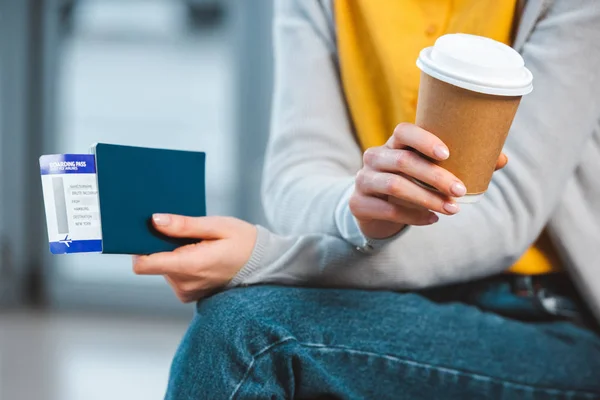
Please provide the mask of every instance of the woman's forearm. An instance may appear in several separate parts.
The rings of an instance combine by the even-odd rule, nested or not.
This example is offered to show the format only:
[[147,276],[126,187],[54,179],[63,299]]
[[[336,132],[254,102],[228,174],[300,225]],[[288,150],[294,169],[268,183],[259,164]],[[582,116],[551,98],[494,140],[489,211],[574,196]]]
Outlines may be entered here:
[[251,258],[230,283],[229,287],[266,283],[302,286],[310,286],[347,287],[369,289],[412,289],[422,285],[414,280],[415,275],[399,267],[390,249],[386,248],[371,254],[362,253],[346,241],[336,236],[323,234],[314,234],[298,236],[279,236],[259,226],[256,244]]
[[[469,280],[489,274],[489,268],[482,274],[483,269],[469,269],[448,265],[444,271],[439,271],[437,263],[426,264],[415,258],[413,264],[409,264],[407,258],[399,258],[399,254],[395,246],[385,246],[375,249],[370,253],[364,253],[340,237],[323,234],[314,234],[298,236],[279,236],[259,226],[256,244],[251,258],[230,282],[228,287],[270,283],[297,286],[315,286],[386,290],[411,290]],[[503,268],[497,268],[495,272],[500,272]]]
[[345,190],[352,184],[354,175],[361,166],[361,151],[354,138],[340,87],[338,74],[335,63],[335,47],[334,38],[324,14],[316,1],[281,0],[276,2],[274,23],[275,39],[275,88],[273,104],[271,133],[267,150],[263,178],[263,203],[268,220],[275,231],[284,234],[301,234],[315,232],[339,235],[334,218],[334,212]]

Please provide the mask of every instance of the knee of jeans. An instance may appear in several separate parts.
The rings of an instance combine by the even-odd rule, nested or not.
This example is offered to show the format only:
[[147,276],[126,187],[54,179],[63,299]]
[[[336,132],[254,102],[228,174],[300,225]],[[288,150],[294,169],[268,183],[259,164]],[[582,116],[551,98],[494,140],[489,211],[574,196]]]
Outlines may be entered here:
[[276,290],[265,287],[237,289],[226,291],[199,302],[197,306],[197,312],[186,333],[173,360],[169,385],[169,393],[191,390],[189,385],[206,390],[214,387],[216,392],[228,388],[245,373],[246,368],[251,362],[254,356],[275,343],[291,339],[291,335],[286,328],[285,317],[281,319],[272,311],[276,300]]
[[295,288],[287,288],[267,286],[255,286],[244,288],[238,288],[225,291],[198,302],[196,312],[199,328],[214,333],[220,333],[222,338],[234,339],[239,336],[246,336],[254,334],[259,335],[288,325],[290,317],[285,311],[290,308],[284,304],[289,304],[290,292],[294,292]]
[[272,315],[272,301],[277,296],[271,296],[272,290],[268,287],[252,287],[225,291],[198,302],[195,317],[184,340],[190,342],[200,342],[206,350],[206,343],[218,349],[223,350],[230,347],[251,346],[252,342],[279,329],[283,322]]

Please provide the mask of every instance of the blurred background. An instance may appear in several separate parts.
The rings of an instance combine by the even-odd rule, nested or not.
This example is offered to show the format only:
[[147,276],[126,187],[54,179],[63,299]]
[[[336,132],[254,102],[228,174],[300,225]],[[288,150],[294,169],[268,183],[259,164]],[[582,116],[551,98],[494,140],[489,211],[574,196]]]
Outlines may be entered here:
[[207,151],[208,213],[234,215],[256,223],[263,222],[259,194],[263,153],[268,131],[272,73],[271,34],[272,0],[0,0],[0,400],[162,399],[164,393],[170,361],[192,315],[194,306],[180,305],[161,278],[139,277],[132,274],[130,257],[93,255],[49,256],[38,164],[40,154],[61,153],[87,153],[91,143],[100,142]]

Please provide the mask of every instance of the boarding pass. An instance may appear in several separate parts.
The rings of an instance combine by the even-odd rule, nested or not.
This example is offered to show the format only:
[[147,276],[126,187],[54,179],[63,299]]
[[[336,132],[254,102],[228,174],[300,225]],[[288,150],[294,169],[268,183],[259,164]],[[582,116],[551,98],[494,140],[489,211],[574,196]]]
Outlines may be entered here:
[[102,252],[102,235],[95,156],[91,154],[57,154],[40,156],[40,168],[50,251],[55,254]]

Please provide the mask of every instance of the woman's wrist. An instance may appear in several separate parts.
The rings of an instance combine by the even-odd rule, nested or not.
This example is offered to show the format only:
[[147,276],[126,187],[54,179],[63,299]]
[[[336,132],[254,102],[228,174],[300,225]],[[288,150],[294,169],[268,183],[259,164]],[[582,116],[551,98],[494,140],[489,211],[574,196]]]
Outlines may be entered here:
[[387,221],[371,220],[363,221],[357,220],[358,226],[364,236],[370,239],[375,240],[385,240],[395,236],[404,229],[407,225]]
[[254,247],[248,260],[240,269],[227,285],[226,288],[236,287],[245,284],[243,283],[257,271],[264,263],[265,254],[270,250],[268,248],[269,238],[271,234],[267,229],[259,225],[255,225],[256,231],[256,237]]
[[347,242],[355,247],[359,251],[365,253],[372,253],[398,237],[408,229],[408,225],[402,224],[398,224],[394,228],[387,231],[387,235],[376,235],[372,236],[366,233],[362,230],[359,222],[352,213],[349,206],[349,200],[355,190],[353,182],[347,189],[341,197],[335,212],[335,220],[340,236]]

